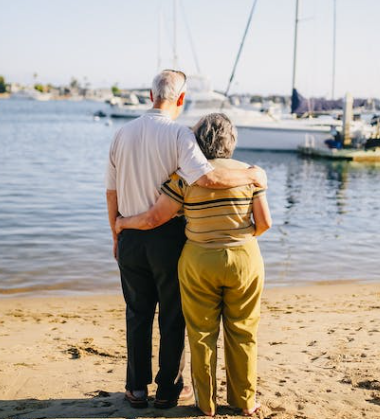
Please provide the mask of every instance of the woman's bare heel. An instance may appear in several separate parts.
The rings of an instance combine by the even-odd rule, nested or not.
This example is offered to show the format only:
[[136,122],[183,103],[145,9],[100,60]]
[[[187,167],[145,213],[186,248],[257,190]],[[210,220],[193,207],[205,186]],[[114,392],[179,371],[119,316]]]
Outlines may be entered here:
[[252,416],[260,409],[261,405],[260,403],[255,403],[255,406],[253,408],[249,409],[242,409],[243,416],[250,417],[248,416]]
[[215,412],[213,413],[210,411],[205,411],[202,409],[197,405],[195,406],[202,412],[204,416],[214,417],[215,416]]

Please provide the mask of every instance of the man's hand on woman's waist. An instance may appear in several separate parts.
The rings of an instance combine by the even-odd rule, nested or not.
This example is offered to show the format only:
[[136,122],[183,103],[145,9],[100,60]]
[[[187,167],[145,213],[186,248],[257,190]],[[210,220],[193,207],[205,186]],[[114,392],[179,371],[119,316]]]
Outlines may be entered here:
[[247,169],[233,169],[217,168],[206,174],[196,181],[197,185],[205,188],[216,189],[227,189],[252,184],[258,187],[266,189],[267,187],[267,179],[265,171],[258,166],[253,166]]

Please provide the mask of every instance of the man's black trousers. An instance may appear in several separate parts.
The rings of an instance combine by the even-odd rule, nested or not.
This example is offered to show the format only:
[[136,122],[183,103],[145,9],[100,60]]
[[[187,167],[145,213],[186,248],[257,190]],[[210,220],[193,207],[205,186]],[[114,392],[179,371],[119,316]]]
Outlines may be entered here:
[[152,333],[153,321],[157,304],[159,304],[160,347],[159,352],[159,371],[155,379],[158,386],[156,397],[160,399],[172,399],[177,397],[183,386],[181,360],[184,348],[184,335],[185,325],[182,313],[177,270],[178,261],[184,244],[186,240],[184,233],[185,221],[183,217],[176,217],[167,223],[155,229],[143,231],[137,230],[123,230],[119,236],[118,243],[118,262],[120,270],[122,287],[126,305],[127,341],[127,376],[126,389],[131,391],[138,390],[144,390],[152,381]]

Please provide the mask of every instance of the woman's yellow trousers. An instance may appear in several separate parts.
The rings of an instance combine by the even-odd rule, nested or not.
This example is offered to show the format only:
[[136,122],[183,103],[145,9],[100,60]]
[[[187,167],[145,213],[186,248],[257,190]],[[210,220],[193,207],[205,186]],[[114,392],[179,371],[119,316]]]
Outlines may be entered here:
[[257,241],[254,239],[241,245],[221,248],[207,248],[190,242],[186,243],[179,261],[179,274],[183,312],[186,322],[191,353],[191,366],[193,383],[197,405],[205,412],[216,413],[216,382],[217,343],[220,320],[223,319],[225,360],[226,364],[227,400],[230,405],[243,409],[252,409],[255,404],[257,373],[257,331],[260,314],[260,301],[264,278],[264,267]]

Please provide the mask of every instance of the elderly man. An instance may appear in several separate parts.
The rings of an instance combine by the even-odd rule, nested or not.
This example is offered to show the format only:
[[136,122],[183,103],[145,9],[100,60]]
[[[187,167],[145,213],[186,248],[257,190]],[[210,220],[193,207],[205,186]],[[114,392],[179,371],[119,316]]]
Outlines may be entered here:
[[184,73],[174,70],[165,70],[154,78],[151,93],[153,108],[142,116],[124,125],[116,134],[110,148],[107,178],[107,199],[109,218],[114,244],[113,248],[120,270],[122,287],[126,305],[127,341],[127,366],[126,397],[132,407],[148,407],[148,397],[147,386],[152,382],[152,326],[157,302],[159,306],[159,327],[160,331],[159,370],[155,379],[157,389],[154,406],[158,408],[169,408],[176,405],[180,396],[191,396],[190,388],[184,387],[182,375],[182,358],[184,346],[184,321],[182,313],[177,272],[177,264],[185,241],[183,217],[175,217],[161,226],[152,230],[124,230],[117,236],[114,225],[119,214],[126,217],[147,211],[158,199],[161,184],[175,171],[190,185],[195,184],[208,188],[226,188],[250,184],[264,187],[266,182],[265,172],[258,168],[242,169],[214,169],[203,155],[191,130],[173,122],[178,116],[184,101],[186,89],[186,77]]

